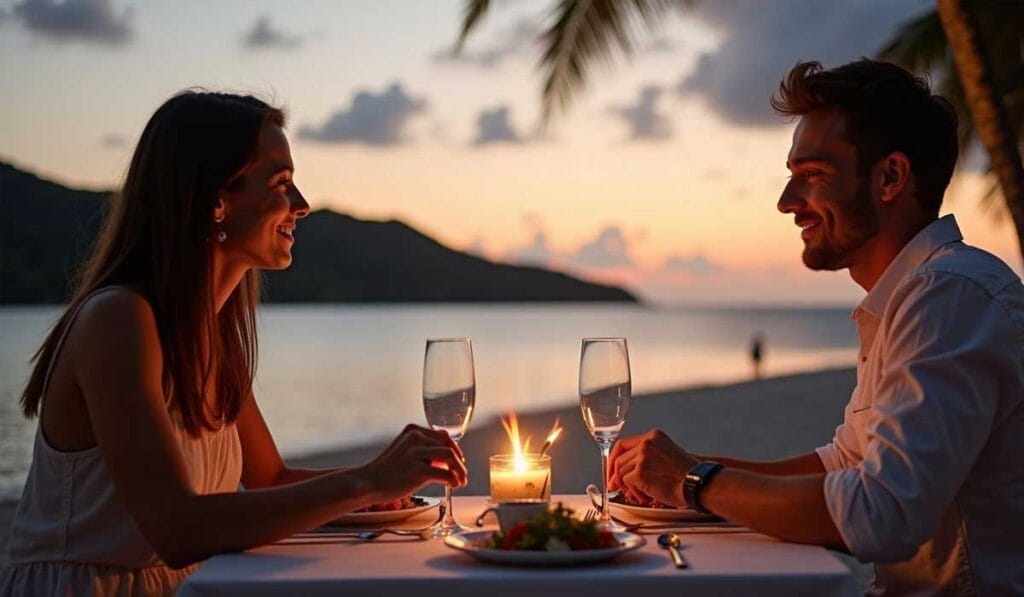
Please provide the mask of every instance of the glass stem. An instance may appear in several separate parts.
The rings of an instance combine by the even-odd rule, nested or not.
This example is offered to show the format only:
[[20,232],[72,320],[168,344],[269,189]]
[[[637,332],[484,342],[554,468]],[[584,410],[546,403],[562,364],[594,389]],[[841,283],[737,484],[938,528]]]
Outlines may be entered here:
[[602,504],[600,516],[600,522],[605,523],[610,521],[609,507],[608,486],[609,459],[612,442],[601,442],[599,445],[601,451],[602,481]]
[[448,484],[444,484],[445,500],[445,506],[446,510],[443,525],[446,527],[452,527],[457,524],[453,516],[452,501],[452,487]]

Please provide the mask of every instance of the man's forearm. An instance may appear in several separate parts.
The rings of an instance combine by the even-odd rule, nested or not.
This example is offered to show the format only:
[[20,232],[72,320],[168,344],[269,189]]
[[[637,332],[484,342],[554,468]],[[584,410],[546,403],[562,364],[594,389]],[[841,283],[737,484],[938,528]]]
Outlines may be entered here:
[[700,502],[706,509],[727,519],[772,536],[788,541],[821,545],[834,549],[848,551],[845,543],[829,514],[823,491],[824,473],[804,475],[778,476],[759,474],[727,467],[714,476],[700,494]]
[[763,475],[776,476],[787,476],[817,474],[827,472],[819,457],[814,451],[799,456],[777,461],[746,461],[733,458],[693,454],[700,460],[712,460],[718,462],[731,469],[737,469]]

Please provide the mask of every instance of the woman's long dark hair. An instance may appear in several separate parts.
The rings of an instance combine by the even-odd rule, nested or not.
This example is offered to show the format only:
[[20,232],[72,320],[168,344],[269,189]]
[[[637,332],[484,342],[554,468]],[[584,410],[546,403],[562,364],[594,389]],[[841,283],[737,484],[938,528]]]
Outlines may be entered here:
[[[242,404],[250,392],[256,368],[257,350],[255,311],[260,292],[260,275],[254,270],[248,272],[218,314],[214,300],[211,238],[214,234],[212,216],[219,194],[241,183],[241,174],[254,157],[262,130],[269,123],[284,127],[284,112],[254,97],[186,90],[164,103],[149,120],[137,145],[122,190],[113,197],[110,213],[90,258],[81,270],[70,304],[33,358],[34,368],[20,403],[28,418],[38,415],[47,371],[55,357],[58,342],[80,304],[95,290],[110,285],[127,285],[144,294],[154,312],[164,359],[163,386],[168,405],[177,413],[184,428],[193,435],[237,419]],[[216,401],[212,412],[206,407],[205,398],[213,390]]]

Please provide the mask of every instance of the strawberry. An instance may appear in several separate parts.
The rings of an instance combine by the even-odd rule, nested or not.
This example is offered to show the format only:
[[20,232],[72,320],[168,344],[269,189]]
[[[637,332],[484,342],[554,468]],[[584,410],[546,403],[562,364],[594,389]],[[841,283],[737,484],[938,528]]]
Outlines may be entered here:
[[510,550],[515,549],[515,544],[528,532],[528,524],[521,522],[514,526],[502,540],[501,548],[505,550]]

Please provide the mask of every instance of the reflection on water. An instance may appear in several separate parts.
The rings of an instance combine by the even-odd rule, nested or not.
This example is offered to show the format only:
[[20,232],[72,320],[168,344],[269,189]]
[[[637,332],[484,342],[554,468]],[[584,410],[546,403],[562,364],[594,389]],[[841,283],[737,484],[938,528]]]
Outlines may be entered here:
[[[854,363],[857,339],[846,309],[726,309],[694,308],[659,310],[632,305],[432,305],[426,306],[276,305],[263,307],[260,319],[260,359],[255,394],[280,448],[287,455],[327,447],[354,445],[394,435],[406,422],[424,423],[420,384],[426,337],[473,337],[477,379],[475,425],[513,409],[521,413],[576,402],[580,339],[589,336],[625,336],[629,341],[633,391],[637,394],[682,386],[749,379],[753,372],[748,351],[752,336],[759,331],[765,335],[763,373],[771,375]],[[17,412],[17,399],[29,371],[27,362],[60,311],[52,307],[0,308],[0,475],[0,499],[18,494],[30,459],[35,422],[25,422]]]

